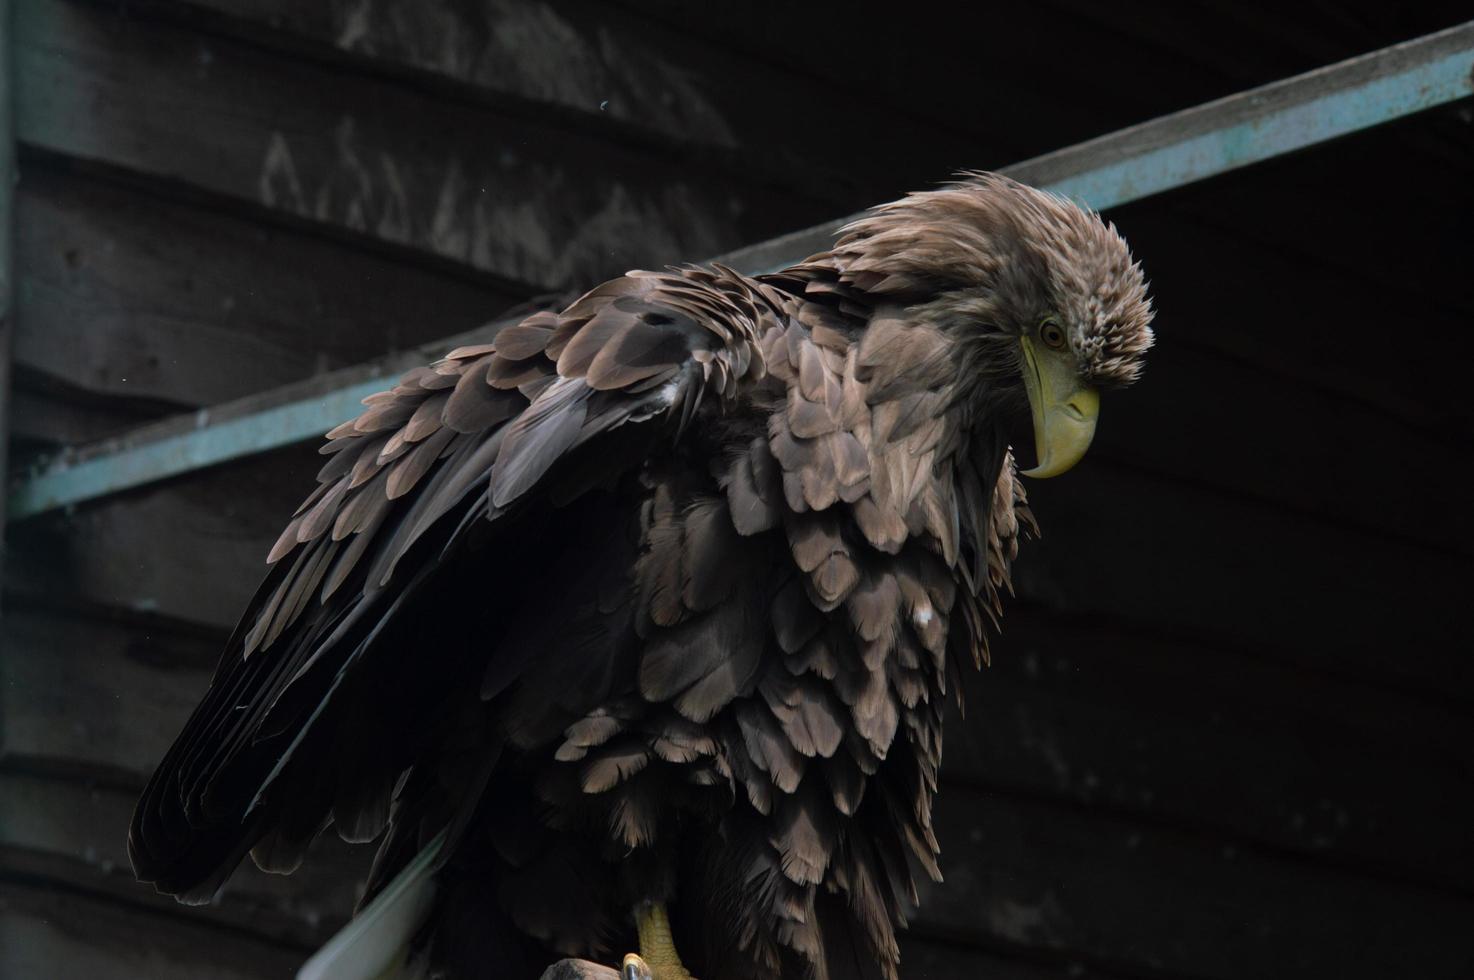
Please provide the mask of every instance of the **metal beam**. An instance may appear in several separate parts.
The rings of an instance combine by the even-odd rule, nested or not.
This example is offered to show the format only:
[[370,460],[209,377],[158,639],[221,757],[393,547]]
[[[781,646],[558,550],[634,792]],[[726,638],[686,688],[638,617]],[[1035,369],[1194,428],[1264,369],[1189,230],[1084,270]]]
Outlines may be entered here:
[[[1004,168],[1003,173],[1102,210],[1170,190],[1474,95],[1474,21],[1464,25],[1173,114]],[[139,430],[123,438],[68,454],[16,484],[8,499],[10,519],[19,519],[186,473],[202,467],[312,439],[352,415],[361,396],[390,386],[403,369],[435,356],[464,338],[453,339],[388,363],[353,368]],[[828,247],[850,216],[734,251],[716,259],[750,274],[774,271]]]

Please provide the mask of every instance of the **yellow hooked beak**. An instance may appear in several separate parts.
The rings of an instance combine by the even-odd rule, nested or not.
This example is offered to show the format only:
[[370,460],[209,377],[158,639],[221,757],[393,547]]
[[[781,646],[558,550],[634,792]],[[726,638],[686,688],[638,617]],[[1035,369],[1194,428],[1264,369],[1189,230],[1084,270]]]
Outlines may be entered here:
[[1037,351],[1032,337],[1025,336],[1020,339],[1025,362],[1024,381],[1032,411],[1038,463],[1033,469],[1023,471],[1023,475],[1038,478],[1048,478],[1066,472],[1084,456],[1093,438],[1099,411],[1099,395],[1096,390],[1082,383],[1077,375],[1073,357],[1055,355],[1051,350]]

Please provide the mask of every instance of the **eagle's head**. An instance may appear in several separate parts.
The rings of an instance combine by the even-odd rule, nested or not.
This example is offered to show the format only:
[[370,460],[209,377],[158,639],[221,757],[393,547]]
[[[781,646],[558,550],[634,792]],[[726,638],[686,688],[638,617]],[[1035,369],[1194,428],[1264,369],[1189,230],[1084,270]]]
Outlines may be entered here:
[[978,172],[935,190],[916,193],[875,209],[845,229],[832,254],[843,279],[873,295],[904,305],[910,320],[943,332],[952,341],[962,380],[978,399],[1000,407],[1009,399],[1024,394],[1032,412],[1038,464],[1025,475],[1048,477],[1064,472],[1081,459],[1092,439],[1099,410],[1099,389],[1125,386],[1137,379],[1153,341],[1151,308],[1142,271],[1114,226],[1071,201],[994,174]]

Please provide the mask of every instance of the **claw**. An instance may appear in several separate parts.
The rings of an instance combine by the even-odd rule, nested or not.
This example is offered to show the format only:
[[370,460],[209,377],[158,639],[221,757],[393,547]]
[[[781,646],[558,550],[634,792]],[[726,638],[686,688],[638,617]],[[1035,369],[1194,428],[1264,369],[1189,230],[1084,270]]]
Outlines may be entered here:
[[624,957],[621,969],[621,980],[653,980],[653,974],[648,964],[638,954],[630,953]]

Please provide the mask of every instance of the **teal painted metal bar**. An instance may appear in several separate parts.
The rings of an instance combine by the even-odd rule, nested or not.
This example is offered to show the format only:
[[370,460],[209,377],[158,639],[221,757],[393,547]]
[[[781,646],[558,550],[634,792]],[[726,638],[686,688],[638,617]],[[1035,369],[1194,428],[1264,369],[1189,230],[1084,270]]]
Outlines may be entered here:
[[1425,65],[1342,92],[1276,111],[1051,183],[1051,190],[1103,210],[1231,171],[1388,122],[1474,94],[1468,49]]
[[[1261,162],[1474,95],[1474,27],[1472,23],[1161,119],[1007,168],[1012,175],[1103,210]],[[1058,171],[1098,149],[1104,151],[1094,166],[1066,175]],[[1158,129],[1170,131],[1176,123],[1179,135],[1154,147]],[[1196,122],[1215,117],[1215,125],[1203,132]]]
[[[1474,21],[1461,26],[1161,118],[1004,168],[1011,176],[1102,210],[1183,186],[1474,95]],[[355,413],[360,398],[393,384],[392,374],[364,381],[361,370],[349,384],[249,412],[243,402],[216,410],[222,421],[204,420],[191,427],[174,424],[80,452],[18,482],[7,501],[10,519],[20,519],[186,473],[200,468],[314,438]],[[774,271],[826,247],[846,217],[720,256],[719,260],[747,273]]]
[[16,485],[9,498],[9,513],[14,520],[232,460],[320,437],[326,429],[358,413],[363,398],[394,385],[397,375],[376,378],[315,397],[285,404],[221,422],[212,422],[207,412],[197,413],[197,429],[127,446],[73,463],[64,461]]

